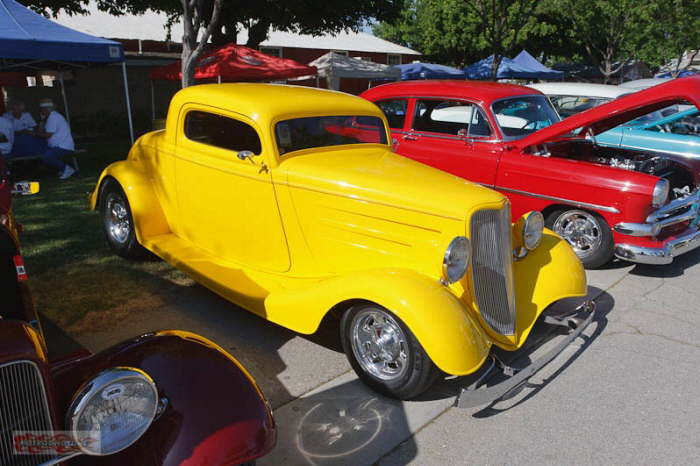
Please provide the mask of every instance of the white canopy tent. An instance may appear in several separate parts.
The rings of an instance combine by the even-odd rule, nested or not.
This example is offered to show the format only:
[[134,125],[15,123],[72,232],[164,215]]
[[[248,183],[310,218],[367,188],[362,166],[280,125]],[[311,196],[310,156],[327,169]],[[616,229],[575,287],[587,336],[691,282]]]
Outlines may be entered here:
[[308,64],[317,68],[318,72],[316,76],[326,78],[328,84],[328,88],[336,90],[340,89],[340,79],[345,78],[351,78],[368,79],[372,80],[379,79],[399,80],[401,77],[401,72],[399,68],[350,57],[332,52],[329,52]]

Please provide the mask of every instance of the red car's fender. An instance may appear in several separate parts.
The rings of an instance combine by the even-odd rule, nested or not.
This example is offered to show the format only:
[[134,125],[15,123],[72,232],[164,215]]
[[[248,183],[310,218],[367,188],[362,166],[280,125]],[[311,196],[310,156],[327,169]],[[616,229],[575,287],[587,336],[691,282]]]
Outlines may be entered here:
[[58,413],[64,418],[72,397],[79,387],[103,370],[118,366],[136,367],[149,374],[156,383],[161,399],[167,399],[167,406],[142,437],[134,445],[114,455],[99,457],[80,456],[72,460],[75,464],[104,465],[122,465],[126,464],[155,465],[204,464],[235,465],[263,456],[272,449],[276,441],[276,429],[269,405],[253,379],[235,359],[215,344],[195,334],[177,331],[162,331],[144,335],[117,345],[102,352],[56,368],[53,373],[57,404],[65,411]]
[[611,228],[620,222],[644,222],[650,212],[652,193],[658,177],[642,173],[575,160],[553,157],[549,158],[523,153],[516,149],[504,152],[500,160],[496,183],[496,188],[511,199],[514,220],[530,210],[540,210],[546,215],[558,206],[566,207],[577,206],[583,209],[597,213],[602,216]]

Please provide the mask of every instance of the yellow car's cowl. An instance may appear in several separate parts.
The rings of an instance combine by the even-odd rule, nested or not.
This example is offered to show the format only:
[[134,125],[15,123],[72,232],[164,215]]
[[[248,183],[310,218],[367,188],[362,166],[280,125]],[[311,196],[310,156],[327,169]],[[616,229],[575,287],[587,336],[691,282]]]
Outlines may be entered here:
[[[314,333],[328,313],[338,313],[345,350],[358,375],[374,388],[399,398],[411,398],[426,388],[434,373],[412,378],[406,375],[420,369],[462,375],[478,370],[494,345],[510,351],[522,347],[539,315],[559,299],[586,295],[586,279],[579,261],[565,240],[546,230],[538,247],[514,258],[515,236],[505,196],[391,152],[384,113],[367,101],[344,94],[282,85],[198,85],[179,92],[171,103],[165,130],[145,135],[137,141],[126,160],[106,167],[91,198],[91,206],[101,210],[108,240],[115,252],[130,258],[143,246],[222,296],[271,321],[301,333]],[[456,237],[471,244],[472,254],[451,284],[445,276],[446,251]],[[394,385],[382,376],[398,378]]]

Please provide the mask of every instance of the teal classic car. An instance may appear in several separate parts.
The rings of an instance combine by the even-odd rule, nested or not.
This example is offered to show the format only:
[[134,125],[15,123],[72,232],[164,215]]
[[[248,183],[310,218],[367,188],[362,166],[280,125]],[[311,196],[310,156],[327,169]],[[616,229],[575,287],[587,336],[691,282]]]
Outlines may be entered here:
[[694,107],[673,113],[667,116],[655,115],[666,111],[659,112],[643,117],[628,124],[619,126],[601,134],[596,137],[596,142],[601,145],[620,148],[670,154],[700,159],[700,122],[698,118],[698,109]]

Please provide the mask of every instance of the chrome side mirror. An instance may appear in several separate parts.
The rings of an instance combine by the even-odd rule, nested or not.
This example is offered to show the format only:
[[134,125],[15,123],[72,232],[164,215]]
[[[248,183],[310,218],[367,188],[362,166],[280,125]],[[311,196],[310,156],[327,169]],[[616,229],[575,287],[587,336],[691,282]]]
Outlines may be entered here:
[[252,151],[246,150],[242,150],[244,151],[240,151],[237,153],[237,157],[241,160],[252,159],[255,155]]

